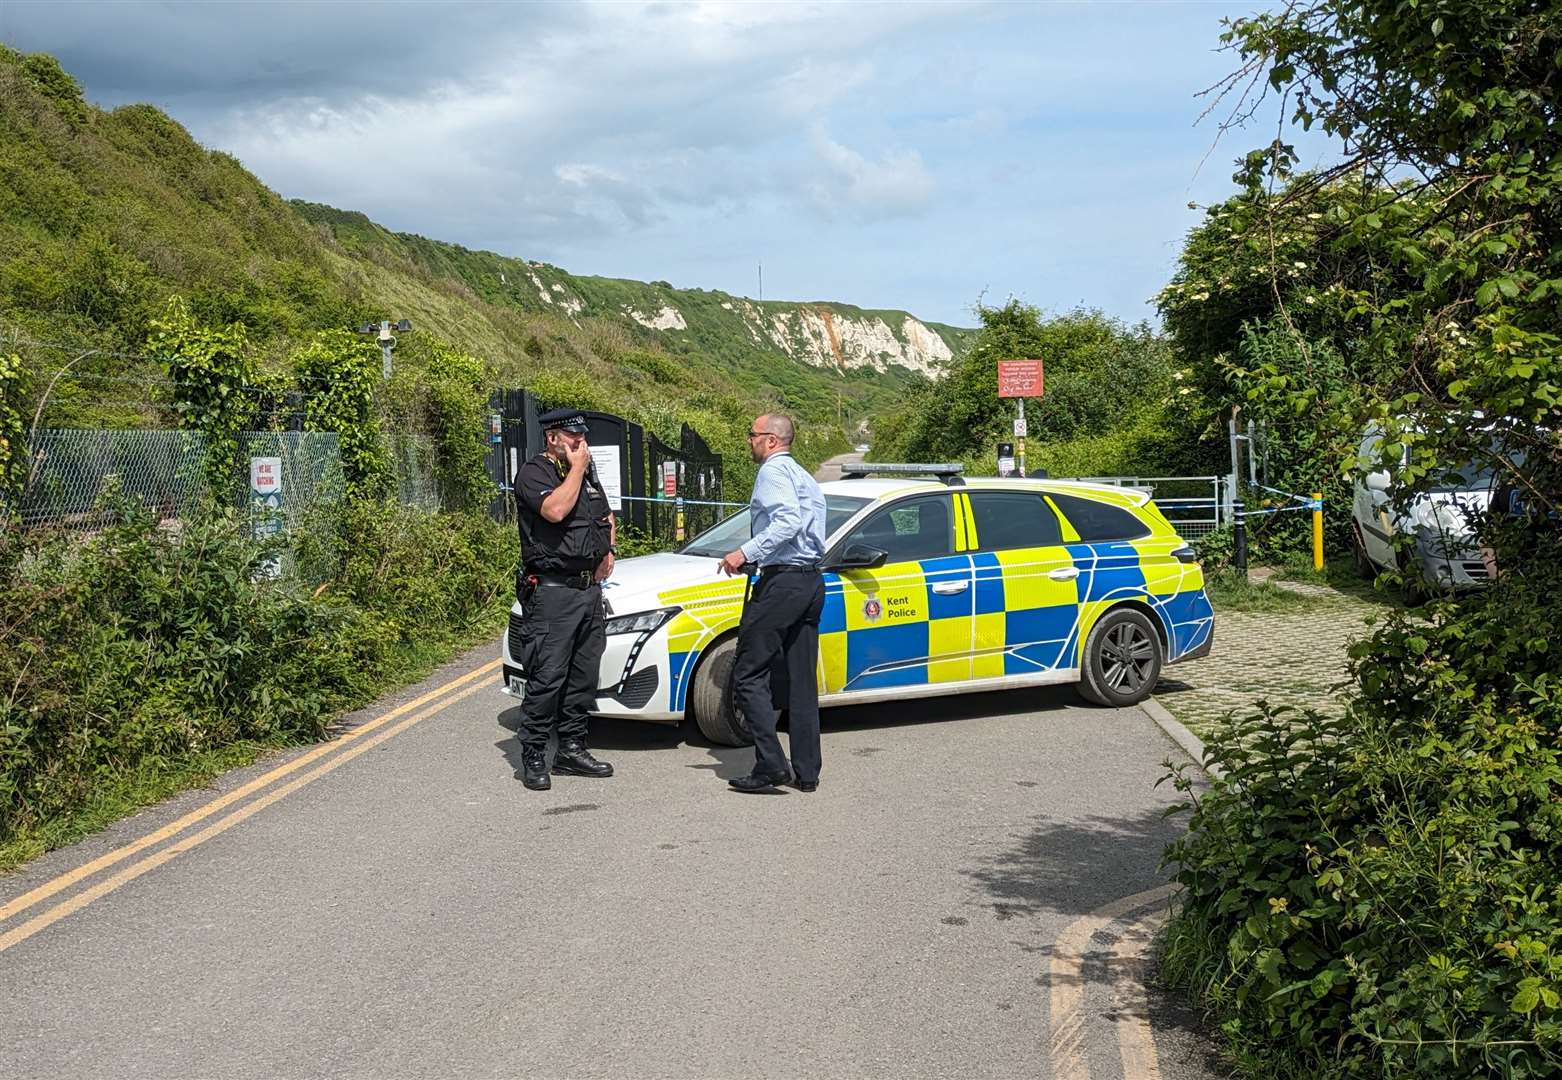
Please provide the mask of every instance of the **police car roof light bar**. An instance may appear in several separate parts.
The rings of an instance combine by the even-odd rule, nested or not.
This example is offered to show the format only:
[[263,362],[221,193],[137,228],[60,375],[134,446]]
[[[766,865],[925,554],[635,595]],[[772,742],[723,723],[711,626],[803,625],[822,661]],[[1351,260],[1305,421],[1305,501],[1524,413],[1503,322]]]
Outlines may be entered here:
[[842,478],[863,478],[870,474],[935,477],[948,486],[963,486],[963,463],[876,463],[862,462],[842,465]]

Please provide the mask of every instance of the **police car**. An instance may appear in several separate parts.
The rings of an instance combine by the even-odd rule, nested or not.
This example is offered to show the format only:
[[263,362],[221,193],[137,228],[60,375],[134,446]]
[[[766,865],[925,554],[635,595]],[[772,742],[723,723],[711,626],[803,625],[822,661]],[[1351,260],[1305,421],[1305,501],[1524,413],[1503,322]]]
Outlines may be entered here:
[[[1213,614],[1194,553],[1142,491],[1064,480],[961,477],[958,466],[859,465],[841,480],[822,484],[827,506],[826,599],[821,619],[818,675],[822,707],[1072,682],[1091,703],[1131,706],[1151,694],[1163,665],[1205,656],[1213,642]],[[744,745],[751,741],[745,722],[733,708],[729,684],[747,579],[719,577],[717,560],[750,537],[747,508],[695,539],[680,551],[621,560],[604,588],[607,639],[594,712],[598,714],[676,723],[691,713],[702,734],[720,745]],[[513,656],[521,609],[515,604],[503,650],[504,692],[520,696],[525,677]]]

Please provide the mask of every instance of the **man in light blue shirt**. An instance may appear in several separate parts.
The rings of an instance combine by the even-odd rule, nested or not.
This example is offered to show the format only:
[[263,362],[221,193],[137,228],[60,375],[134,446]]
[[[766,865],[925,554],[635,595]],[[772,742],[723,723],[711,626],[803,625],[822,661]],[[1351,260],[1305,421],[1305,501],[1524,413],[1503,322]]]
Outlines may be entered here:
[[[756,419],[749,435],[751,454],[759,465],[751,501],[751,539],[723,558],[720,568],[726,574],[740,573],[748,563],[760,571],[743,610],[732,677],[734,707],[744,715],[754,738],[756,757],[752,773],[729,781],[740,792],[764,791],[795,777],[799,791],[816,791],[821,765],[817,671],[819,622],[825,596],[820,564],[825,548],[826,501],[817,483],[790,455],[795,429],[790,417],[766,414]],[[784,664],[791,751],[791,768],[780,746],[770,673]]]

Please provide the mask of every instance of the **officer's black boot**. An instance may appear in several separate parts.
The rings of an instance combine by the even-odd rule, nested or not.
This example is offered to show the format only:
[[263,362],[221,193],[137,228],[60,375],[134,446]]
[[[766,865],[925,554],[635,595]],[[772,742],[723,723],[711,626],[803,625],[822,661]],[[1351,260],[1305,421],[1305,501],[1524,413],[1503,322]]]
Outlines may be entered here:
[[516,774],[527,788],[534,790],[548,790],[551,786],[546,755],[544,751],[527,748],[522,750],[522,767]]
[[603,778],[613,776],[613,767],[609,764],[595,759],[588,751],[582,740],[568,740],[560,743],[554,760],[553,771],[559,774],[567,774]]

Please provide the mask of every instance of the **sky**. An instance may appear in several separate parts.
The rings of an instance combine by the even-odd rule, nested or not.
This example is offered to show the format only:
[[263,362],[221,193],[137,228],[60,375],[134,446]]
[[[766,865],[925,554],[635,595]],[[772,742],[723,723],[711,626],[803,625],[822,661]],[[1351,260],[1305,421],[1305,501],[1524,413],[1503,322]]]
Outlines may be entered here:
[[[1151,300],[1173,271],[1183,237],[1201,216],[1188,208],[1229,196],[1234,159],[1275,137],[1278,104],[1262,109],[1253,127],[1220,136],[1200,94],[1238,64],[1220,45],[1221,18],[1251,13],[1262,1],[1063,3],[421,3],[0,0],[0,39],[15,49],[53,53],[101,107],[147,101],[164,108],[205,145],[232,153],[277,193],[361,211],[390,228],[594,274],[759,295],[762,263],[764,297],[906,309],[924,319],[972,326],[974,304],[1016,297],[1050,311],[1095,306],[1129,322],[1155,318]],[[1304,163],[1323,163],[1330,149],[1318,139],[1300,141]]]

